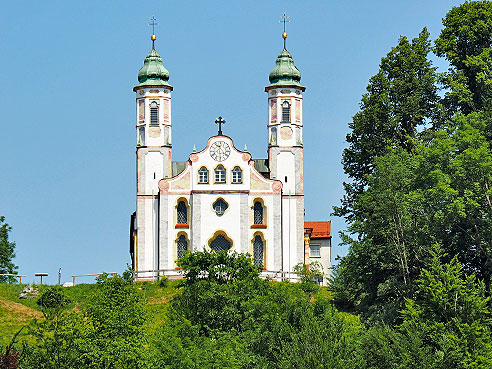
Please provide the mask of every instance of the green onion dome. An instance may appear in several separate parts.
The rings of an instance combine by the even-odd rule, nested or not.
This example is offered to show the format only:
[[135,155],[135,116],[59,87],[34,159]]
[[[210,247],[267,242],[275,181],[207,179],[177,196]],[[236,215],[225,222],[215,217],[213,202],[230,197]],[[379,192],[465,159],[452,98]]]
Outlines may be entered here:
[[153,48],[146,57],[143,65],[138,74],[138,81],[141,83],[135,87],[146,86],[170,86],[168,83],[169,77],[169,73],[167,69],[163,66],[162,59],[156,50]]
[[272,70],[269,75],[270,86],[279,85],[284,85],[304,87],[300,85],[301,76],[300,72],[294,64],[294,61],[291,54],[284,48],[278,56],[276,60],[276,65]]

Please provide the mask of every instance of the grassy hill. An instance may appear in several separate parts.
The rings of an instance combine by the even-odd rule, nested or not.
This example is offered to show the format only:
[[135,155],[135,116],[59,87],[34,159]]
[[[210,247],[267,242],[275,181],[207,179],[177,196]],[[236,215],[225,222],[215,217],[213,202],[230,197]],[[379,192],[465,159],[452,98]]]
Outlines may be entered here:
[[[31,299],[19,299],[20,293],[27,285],[0,283],[0,347],[5,347],[11,340],[15,333],[35,319],[43,319],[43,315],[39,306],[36,304],[37,298]],[[155,283],[144,282],[139,285],[147,302],[146,308],[152,317],[150,329],[157,327],[159,323],[163,321],[168,304],[171,298],[176,292],[176,288],[177,282],[169,282],[164,288]],[[65,295],[72,301],[69,308],[73,309],[83,309],[87,299],[94,290],[96,286],[95,284],[80,284],[73,287],[64,288]],[[48,287],[47,285],[36,285],[40,293]],[[20,341],[27,338],[23,331],[20,336]]]

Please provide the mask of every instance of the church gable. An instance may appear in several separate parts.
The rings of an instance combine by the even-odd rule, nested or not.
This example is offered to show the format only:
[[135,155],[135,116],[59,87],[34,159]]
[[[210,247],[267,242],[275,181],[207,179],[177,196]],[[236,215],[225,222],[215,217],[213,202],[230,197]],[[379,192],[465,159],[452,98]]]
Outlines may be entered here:
[[280,181],[271,180],[266,178],[255,169],[255,162],[251,158],[251,154],[247,152],[238,150],[234,145],[232,139],[226,136],[213,136],[208,141],[206,146],[202,151],[191,154],[183,171],[179,174],[169,179],[160,179],[159,188],[166,193],[179,193],[195,191],[208,191],[241,192],[246,191],[280,193],[281,185]]

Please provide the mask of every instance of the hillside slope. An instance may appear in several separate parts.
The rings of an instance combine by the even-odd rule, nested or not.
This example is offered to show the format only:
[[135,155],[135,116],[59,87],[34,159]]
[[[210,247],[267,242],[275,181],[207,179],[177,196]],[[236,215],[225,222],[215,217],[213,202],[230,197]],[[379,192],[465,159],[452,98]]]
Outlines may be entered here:
[[[0,283],[0,347],[4,347],[9,344],[15,333],[19,331],[22,327],[26,327],[35,319],[43,319],[43,315],[39,306],[36,304],[37,298],[31,299],[19,299],[20,292],[28,285]],[[177,282],[170,282],[166,287],[161,287],[156,283],[152,283],[144,282],[139,285],[147,302],[146,308],[152,317],[150,327],[152,329],[162,322],[169,302],[177,290]],[[96,284],[81,284],[73,287],[63,289],[65,294],[72,302],[69,308],[74,309],[84,309],[85,304],[88,297],[96,288]],[[35,286],[38,288],[40,293],[50,286],[45,285],[39,286]],[[26,329],[19,337],[20,340],[26,339]]]

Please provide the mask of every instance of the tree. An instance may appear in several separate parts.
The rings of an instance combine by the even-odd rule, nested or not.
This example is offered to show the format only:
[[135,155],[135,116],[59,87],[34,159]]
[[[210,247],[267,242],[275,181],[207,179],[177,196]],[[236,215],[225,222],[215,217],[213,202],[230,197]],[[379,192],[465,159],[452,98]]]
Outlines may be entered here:
[[274,354],[276,368],[288,369],[301,368],[359,368],[364,367],[357,354],[360,338],[363,328],[358,320],[354,317],[350,317],[338,312],[327,299],[319,298],[314,302],[309,302],[305,299],[294,306],[287,306],[287,316],[292,317],[283,328],[284,335],[279,336],[283,339],[278,342],[278,348],[270,347]]
[[301,263],[296,264],[293,269],[296,274],[300,277],[301,287],[305,292],[316,292],[319,288],[319,283],[323,281],[324,275],[322,264],[316,261],[309,264],[309,265]]
[[360,221],[354,221],[348,228],[349,234],[342,234],[343,243],[350,247],[349,252],[336,266],[332,286],[335,293],[335,299],[338,306],[349,310],[354,309],[365,319],[376,321],[382,320],[391,324],[399,318],[399,311],[404,307],[404,298],[412,295],[413,280],[418,276],[422,264],[417,262],[425,259],[425,249],[420,241],[423,235],[418,226],[422,211],[422,205],[412,191],[415,180],[415,168],[418,163],[414,156],[403,149],[396,149],[383,156],[376,158],[374,172],[368,178],[368,186],[364,193],[358,196],[356,203]]
[[138,285],[117,275],[111,276],[104,274],[97,278],[97,288],[88,300],[84,310],[84,315],[86,319],[83,332],[82,353],[81,361],[84,367],[93,368],[146,368],[147,352],[146,348],[148,339],[144,326],[147,320],[147,316],[144,306],[144,300]]
[[462,266],[455,255],[448,264],[443,262],[445,256],[440,249],[436,248],[432,253],[433,259],[429,269],[424,269],[416,283],[416,290],[415,299],[407,299],[406,308],[402,311],[403,323],[400,327],[401,332],[419,331],[425,339],[426,346],[432,348],[435,368],[483,368],[492,366],[491,315],[489,309],[489,302],[490,298],[485,296],[485,286],[483,282],[476,279],[475,275],[464,275]]
[[476,111],[492,109],[492,5],[491,1],[468,1],[458,6],[454,7],[448,12],[443,20],[444,27],[435,42],[436,55],[445,57],[451,65],[443,80],[444,85],[448,88],[445,100],[446,107],[452,112],[459,111],[466,114]]
[[[8,235],[12,228],[8,224],[4,222],[6,217],[0,215],[0,274],[17,274],[16,270],[18,267],[11,260],[15,257],[14,248],[15,250],[15,242],[10,242],[8,239]],[[0,281],[12,280],[14,278],[10,277],[0,276]]]
[[367,91],[362,97],[360,108],[349,125],[352,131],[347,136],[348,148],[344,149],[342,161],[345,172],[353,182],[343,184],[346,192],[342,202],[342,207],[335,207],[335,215],[344,216],[350,221],[357,217],[356,207],[354,203],[356,196],[362,192],[367,184],[367,175],[373,172],[375,158],[385,154],[392,148],[400,147],[408,151],[414,147],[419,127],[431,121],[437,126],[441,119],[442,112],[436,84],[437,78],[436,69],[428,58],[430,50],[429,32],[424,27],[419,36],[410,41],[406,36],[401,36],[396,46],[381,61],[379,72],[370,79]]
[[406,369],[410,368],[429,369],[436,369],[434,353],[433,348],[428,344],[425,336],[419,331],[415,329],[408,329],[404,331],[399,330],[386,325],[376,325],[362,332],[361,342],[358,347],[361,360],[364,364],[360,366],[366,369]]
[[360,221],[355,221],[347,228],[350,233],[343,236],[344,243],[350,246],[349,254],[342,259],[336,268],[334,284],[335,296],[340,306],[350,307],[363,314],[364,318],[382,319],[389,323],[399,318],[398,311],[403,308],[405,299],[412,297],[415,280],[422,268],[427,267],[430,262],[429,244],[439,243],[449,255],[457,255],[467,274],[475,273],[489,287],[492,273],[492,152],[485,136],[486,122],[482,113],[474,113],[467,116],[459,115],[440,129],[429,134],[429,142],[416,146],[411,154],[402,149],[392,151],[376,159],[374,172],[367,177],[367,189],[357,197],[355,204]]
[[246,254],[228,254],[227,251],[216,252],[200,252],[188,253],[178,260],[178,265],[182,267],[186,278],[185,287],[180,295],[173,300],[172,307],[175,311],[175,316],[180,316],[186,318],[194,325],[199,327],[200,335],[213,336],[218,332],[226,332],[230,330],[241,331],[245,313],[244,304],[256,294],[261,294],[266,287],[264,282],[259,277],[259,268],[253,264],[250,256]]
[[258,266],[253,265],[250,256],[246,254],[238,254],[236,253],[230,254],[226,251],[214,252],[203,251],[203,252],[186,253],[183,257],[178,260],[178,264],[182,269],[187,284],[191,285],[201,280],[213,281],[219,283],[226,283],[235,280],[250,280],[258,278],[260,270]]
[[466,116],[459,114],[441,130],[436,132],[431,143],[419,149],[418,164],[416,172],[415,193],[421,198],[425,212],[422,215],[422,222],[420,228],[428,234],[427,240],[431,244],[436,241],[450,257],[456,255],[463,266],[466,274],[470,275],[474,273],[490,287],[492,272],[492,150],[487,139],[487,121],[485,113],[473,113]]
[[32,342],[25,342],[20,359],[23,368],[44,369],[60,369],[83,368],[99,369],[108,368],[120,369],[127,368],[135,369],[148,367],[148,338],[144,326],[147,316],[139,287],[132,282],[126,281],[118,275],[110,278],[107,274],[98,277],[95,290],[80,310],[61,309],[67,302],[60,287],[50,288],[41,295],[39,302],[45,313],[45,319],[33,321],[30,326],[30,335],[35,338]]
[[50,369],[67,369],[75,367],[80,367],[80,363],[79,359],[81,355],[80,346],[84,321],[82,315],[78,312],[68,311],[67,306],[71,302],[66,296],[61,286],[52,286],[43,291],[38,298],[37,303],[41,308],[44,316],[42,320],[33,320],[28,327],[30,336],[34,338],[35,344],[29,344],[24,340],[20,360],[23,368]]

